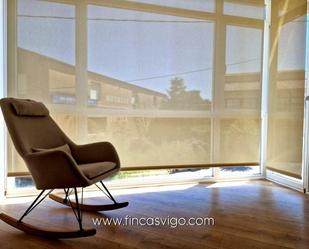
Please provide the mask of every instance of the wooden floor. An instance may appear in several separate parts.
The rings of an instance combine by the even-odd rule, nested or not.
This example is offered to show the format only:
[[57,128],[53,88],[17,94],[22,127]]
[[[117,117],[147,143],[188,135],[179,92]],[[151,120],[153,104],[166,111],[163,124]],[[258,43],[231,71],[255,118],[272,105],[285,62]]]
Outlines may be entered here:
[[[97,227],[97,235],[93,237],[70,240],[54,241],[27,235],[11,227],[0,221],[0,249],[15,248],[31,249],[42,248],[89,249],[104,248],[108,249],[119,248],[144,248],[149,249],[158,248],[162,249],[169,248],[199,248],[250,249],[309,248],[309,196],[287,189],[266,181],[254,181],[250,182],[231,183],[231,186],[203,185],[178,187],[174,189],[171,187],[157,188],[152,191],[120,195],[116,196],[118,200],[131,202],[128,208],[102,213],[84,213],[84,224],[88,227],[93,227],[92,218],[98,217],[123,218],[127,215],[134,217],[215,217],[215,226],[186,226],[174,228],[167,226],[156,227],[144,226],[103,226]],[[64,207],[48,199],[24,220],[45,228],[54,229],[78,227],[69,208]],[[24,204],[6,205],[0,206],[2,212],[18,217],[29,203]]]

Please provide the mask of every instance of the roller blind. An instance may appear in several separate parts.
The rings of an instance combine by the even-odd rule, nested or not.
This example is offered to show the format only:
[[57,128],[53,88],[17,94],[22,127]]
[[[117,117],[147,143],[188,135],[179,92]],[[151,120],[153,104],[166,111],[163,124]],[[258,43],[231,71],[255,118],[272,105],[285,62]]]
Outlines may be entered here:
[[272,1],[271,38],[270,77],[269,84],[269,113],[268,142],[267,165],[269,169],[297,178],[301,178],[302,164],[303,123],[304,103],[305,75],[306,21],[307,1],[301,0],[299,1]]
[[[259,159],[262,42],[264,21],[262,1],[250,1],[250,5],[243,1],[161,1],[159,6],[157,1],[115,1],[115,6],[109,1],[98,1],[89,5],[86,1],[77,1],[73,4],[58,3],[54,1],[20,0],[9,2],[9,95],[24,98],[31,98],[42,101],[50,108],[52,116],[64,131],[78,144],[106,140],[112,142],[118,150],[123,167],[152,167],[186,165],[191,166],[257,163]],[[9,174],[16,175],[26,171],[25,166],[9,142]],[[248,18],[248,12],[256,13]]]

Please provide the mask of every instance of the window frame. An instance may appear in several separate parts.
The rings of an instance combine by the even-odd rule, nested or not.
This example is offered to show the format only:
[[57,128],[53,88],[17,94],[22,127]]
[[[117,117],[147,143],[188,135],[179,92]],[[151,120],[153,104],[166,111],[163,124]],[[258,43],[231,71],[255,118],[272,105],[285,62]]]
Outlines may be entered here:
[[[303,130],[302,153],[302,163],[301,161],[302,168],[301,179],[295,178],[286,174],[279,172],[279,170],[274,171],[266,167],[267,165],[266,159],[267,157],[267,143],[268,115],[269,109],[268,105],[270,101],[268,96],[271,89],[269,89],[269,82],[274,81],[274,79],[268,77],[274,77],[277,73],[276,65],[272,65],[271,67],[267,69],[267,83],[264,97],[268,99],[265,100],[266,105],[264,108],[266,114],[264,119],[266,120],[264,134],[264,141],[263,145],[264,149],[263,153],[264,153],[262,162],[264,170],[263,174],[267,180],[269,180],[299,191],[305,192],[309,188],[308,181],[308,173],[309,169],[308,160],[308,139],[309,129],[308,125],[309,117],[308,108],[306,108],[307,104],[305,101],[303,111],[304,112],[303,123]],[[306,19],[308,22],[308,11],[307,14],[303,12],[303,4],[301,6],[295,9],[289,11],[279,17],[276,21],[272,28],[278,31],[284,24],[289,22],[297,17],[301,15],[306,15]],[[268,25],[268,32],[269,40],[268,49],[274,51],[275,51],[272,56],[275,58],[278,58],[278,42],[276,39],[276,37],[271,35],[270,25],[271,23],[271,13],[276,11],[276,9],[272,10],[271,5],[271,1],[267,0],[269,6],[267,8],[269,12]],[[309,27],[307,24],[306,29],[306,42],[307,40],[306,49],[306,55],[308,52]],[[305,74],[305,78],[307,78],[309,70],[308,56],[306,56]],[[304,95],[309,96],[308,82],[305,80],[304,91]],[[270,63],[269,56],[267,56],[268,64]],[[309,1],[307,0],[307,10]],[[273,69],[276,73],[274,75]]]

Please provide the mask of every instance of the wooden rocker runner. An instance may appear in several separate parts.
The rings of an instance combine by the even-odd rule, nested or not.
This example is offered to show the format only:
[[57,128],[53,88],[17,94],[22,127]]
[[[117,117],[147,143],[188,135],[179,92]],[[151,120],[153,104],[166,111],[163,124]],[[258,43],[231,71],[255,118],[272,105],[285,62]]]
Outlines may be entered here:
[[[71,141],[62,131],[49,115],[49,111],[44,104],[32,100],[28,100],[9,98],[0,99],[0,104],[7,127],[15,147],[25,162],[33,178],[35,185],[41,192],[20,218],[16,219],[5,214],[0,214],[0,219],[12,226],[29,234],[50,238],[59,239],[85,237],[95,235],[96,229],[84,229],[82,223],[82,211],[102,211],[118,209],[128,206],[128,202],[118,203],[110,193],[104,184],[102,180],[118,172],[120,168],[120,163],[118,155],[113,145],[108,142],[101,142],[83,145],[78,145]],[[70,207],[75,215],[79,226],[78,230],[68,231],[59,231],[43,230],[29,224],[23,223],[23,219],[48,196],[55,201]],[[91,185],[94,184],[112,201],[112,204],[100,205],[91,205],[83,204],[83,188]],[[64,198],[57,195],[51,194],[54,189],[63,189],[65,194]],[[81,188],[81,198],[79,198],[77,188]],[[70,199],[71,194],[75,197],[75,201]]]

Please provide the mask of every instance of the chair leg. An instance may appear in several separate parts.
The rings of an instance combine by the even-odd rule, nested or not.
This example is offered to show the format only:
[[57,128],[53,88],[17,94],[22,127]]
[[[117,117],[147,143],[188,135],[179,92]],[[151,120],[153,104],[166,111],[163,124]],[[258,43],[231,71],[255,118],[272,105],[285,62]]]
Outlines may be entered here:
[[[78,189],[74,188],[75,197],[76,205],[76,213],[77,211],[76,217],[79,224],[80,231],[84,230],[83,229],[82,224],[82,211],[80,207],[78,196],[77,190]],[[75,213],[74,208],[75,207],[71,206],[74,213]],[[80,199],[83,199],[83,194],[82,194],[82,198]],[[83,187],[82,189],[82,193],[83,193]]]
[[70,188],[66,189],[64,188],[65,195],[64,202],[67,203],[68,199],[69,194],[70,196]]
[[[69,189],[65,190],[64,188],[66,195],[65,199],[63,199],[63,203],[65,203],[72,208],[72,210],[77,220],[79,225],[80,231],[83,231],[82,220],[82,210],[81,205],[83,205],[83,187],[82,189],[81,204],[79,201],[77,188],[76,187],[72,189],[74,189],[75,201],[76,202],[71,202],[70,197],[70,193]],[[68,202],[70,203],[67,203]]]
[[[43,196],[43,195],[46,190],[42,190],[40,194],[36,198],[27,209],[20,219],[18,220],[10,216],[0,212],[0,219],[10,225],[26,233],[37,236],[45,237],[51,239],[60,239],[75,238],[92,236],[96,234],[96,229],[83,229],[82,224],[82,215],[80,207],[76,187],[75,190],[75,195],[76,203],[78,203],[75,213],[73,206],[75,205],[71,206],[79,224],[79,230],[67,231],[61,231],[47,230],[22,222],[23,218],[27,215],[45,199],[53,190],[48,191],[48,193]],[[70,203],[69,196],[69,189],[67,190],[68,196],[68,200]]]
[[40,204],[53,190],[53,189],[48,192],[44,197],[40,199],[40,198],[46,190],[45,189],[40,192],[40,193],[36,198],[31,204],[21,217],[21,218],[16,222],[21,223],[24,217],[26,216]]
[[[65,190],[66,196],[66,200],[69,200],[71,208],[72,208],[73,212],[74,213],[79,224],[80,231],[84,230],[83,229],[82,224],[82,211],[80,207],[78,196],[77,188],[74,188],[75,198],[75,204],[76,212],[69,198],[69,191],[70,189]],[[53,191],[53,189],[48,192],[48,193],[44,195],[44,197],[40,199],[40,198],[44,193],[46,191],[44,188],[36,198],[31,204],[21,217],[17,222],[20,223],[22,222],[23,218],[29,214],[35,208]],[[83,187],[82,189],[82,200],[83,198]]]
[[[90,212],[105,211],[113,210],[122,208],[127,207],[129,203],[127,202],[118,202],[116,201],[102,181],[100,182],[102,186],[102,187],[97,184],[94,184],[114,203],[110,204],[96,205],[83,204],[83,190],[82,193],[82,199],[80,204],[77,199],[77,201],[76,202],[72,202],[69,197],[70,196],[72,191],[68,189],[64,189],[65,194],[64,198],[58,195],[56,195],[52,194],[48,197],[55,201],[62,204],[70,207],[77,210],[88,211]],[[77,220],[79,220],[78,211],[77,211],[76,215],[75,213]],[[82,217],[82,213],[80,213],[81,215]]]
[[104,184],[103,181],[100,181],[101,185],[103,186],[104,190],[99,186],[96,184],[95,184],[108,198],[114,202],[114,204],[118,204],[117,202],[111,194],[108,189]]

